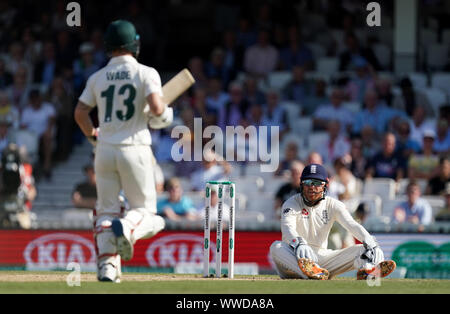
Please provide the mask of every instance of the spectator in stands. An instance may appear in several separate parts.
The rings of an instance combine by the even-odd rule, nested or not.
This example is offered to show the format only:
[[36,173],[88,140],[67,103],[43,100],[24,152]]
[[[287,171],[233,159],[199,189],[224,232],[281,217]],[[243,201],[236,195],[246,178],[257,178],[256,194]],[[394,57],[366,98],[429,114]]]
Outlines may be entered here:
[[393,105],[395,97],[392,91],[392,82],[390,78],[386,77],[378,77],[380,78],[376,79],[375,86],[376,91],[378,95],[379,100],[381,104],[387,107],[393,107]]
[[285,172],[290,170],[291,168],[291,164],[295,161],[299,161],[298,156],[298,147],[296,143],[294,142],[289,142],[286,146],[283,160],[281,160],[278,168],[274,174],[276,176],[284,176]]
[[379,142],[378,138],[375,132],[370,125],[365,125],[361,131],[362,153],[365,159],[370,159],[380,150],[381,146]]
[[294,66],[300,66],[307,70],[312,70],[314,63],[314,58],[313,54],[309,48],[303,43],[301,33],[298,27],[294,25],[290,25],[288,29],[288,42],[287,46],[280,50],[280,69],[289,71],[293,69]]
[[445,189],[444,198],[445,196],[445,206],[436,214],[435,219],[436,222],[450,222],[450,183],[447,183]]
[[210,150],[205,150],[203,156],[203,160],[200,168],[191,175],[191,187],[193,191],[200,191],[204,189],[205,182],[212,181],[225,181],[231,171],[231,167],[229,163],[224,160],[218,162],[218,157],[214,151]]
[[6,67],[9,72],[15,75],[18,70],[23,67],[27,70],[26,82],[31,83],[32,80],[33,66],[29,61],[25,59],[24,54],[24,49],[23,45],[19,42],[13,42],[9,47],[9,53],[6,57]]
[[226,67],[225,62],[225,54],[224,50],[219,47],[215,47],[211,53],[210,58],[205,65],[205,70],[206,76],[210,78],[213,77],[220,77],[222,84],[222,89],[226,90],[231,80],[234,75],[231,71],[233,70]]
[[199,87],[204,88],[206,88],[210,86],[210,80],[207,76],[205,70],[203,61],[200,57],[196,56],[189,59],[188,64],[188,68],[191,73],[195,79],[196,81],[193,86],[192,88],[195,89]]
[[321,105],[326,104],[331,102],[326,92],[327,86],[325,79],[316,79],[311,95],[305,99],[304,103],[302,103],[302,115],[307,116],[311,116],[317,108]]
[[433,150],[434,141],[435,137],[435,132],[432,130],[427,130],[424,132],[423,143],[423,148],[421,153],[413,153],[410,157],[408,161],[408,177],[411,179],[424,179],[428,180],[437,175],[439,171],[439,157]]
[[95,72],[100,68],[94,61],[94,48],[93,44],[89,42],[85,42],[80,46],[79,50],[80,58],[75,60],[73,65],[74,81],[74,87],[76,91],[77,91],[83,88],[88,78]]
[[241,48],[246,49],[256,44],[258,35],[256,31],[254,30],[252,26],[249,18],[244,16],[239,17],[238,25],[238,29],[236,32],[236,37],[237,45]]
[[449,125],[446,119],[444,119],[440,118],[437,122],[436,130],[436,136],[433,148],[437,153],[442,154],[449,154],[450,152],[450,130]]
[[3,89],[11,85],[13,81],[13,77],[6,69],[5,65],[5,61],[0,56],[0,89]]
[[0,158],[1,156],[1,152],[7,147],[10,142],[11,144],[11,128],[12,124],[10,120],[6,116],[2,116],[1,118],[0,116]]
[[255,24],[258,29],[272,29],[273,25],[273,8],[270,3],[265,2],[267,3],[263,3],[257,7],[256,12],[255,20]]
[[432,122],[426,121],[426,111],[425,107],[421,105],[417,105],[414,109],[412,118],[410,121],[410,130],[411,132],[410,137],[421,145],[421,148],[423,148],[423,135],[426,130],[434,130],[435,126]]
[[9,86],[6,90],[10,100],[11,100],[13,105],[21,112],[28,103],[28,96],[30,89],[30,85],[27,80],[27,74],[28,70],[24,67],[19,67],[13,77],[13,84]]
[[356,209],[354,215],[355,220],[359,223],[363,225],[367,219],[370,214],[370,209],[367,203],[360,203]]
[[410,126],[409,121],[405,119],[401,119],[396,125],[396,135],[397,145],[396,149],[405,159],[409,159],[412,154],[416,154],[421,151],[421,147],[419,143],[410,137]]
[[351,141],[351,145],[350,152],[349,156],[344,156],[344,160],[350,160],[350,164],[349,166],[351,171],[356,178],[361,179],[363,180],[365,176],[365,171],[367,164],[367,160],[364,156],[362,152],[362,142],[360,138],[355,138]]
[[305,166],[302,162],[298,161],[292,161],[290,169],[290,182],[282,185],[275,195],[275,208],[274,208],[277,213],[278,218],[280,215],[279,209],[280,210],[283,203],[292,196],[299,193],[300,183],[300,178],[302,173]]
[[425,94],[417,90],[415,90],[411,81],[409,78],[402,78],[400,84],[401,94],[396,96],[393,103],[393,107],[406,113],[408,117],[412,117],[415,109],[417,105],[423,106],[425,110],[426,117],[430,118],[434,117],[433,108]]
[[[223,108],[230,98],[229,94],[223,91],[222,90],[222,84],[221,79],[217,77],[213,77],[208,80],[208,93],[207,98],[206,100],[208,109],[211,109],[219,111],[222,107]],[[197,87],[201,88],[201,84]]]
[[295,64],[292,68],[292,78],[285,86],[282,91],[282,95],[284,100],[295,102],[302,106],[302,108],[306,107],[306,100],[313,94],[314,86],[313,82],[305,79],[305,68]]
[[245,98],[249,103],[250,105],[257,104],[261,105],[266,103],[266,96],[261,90],[258,85],[258,81],[259,81],[257,77],[251,75],[247,75],[244,82],[244,86],[243,84]]
[[226,68],[228,68],[231,74],[231,80],[235,79],[237,72],[241,71],[243,66],[244,51],[243,47],[239,46],[237,42],[236,33],[230,30],[227,30],[223,32],[222,42],[222,46],[221,46],[224,51],[224,64]]
[[32,90],[29,95],[30,103],[23,111],[21,119],[21,128],[34,133],[39,140],[43,158],[42,159],[44,176],[49,180],[51,177],[53,144],[53,139],[56,116],[56,112],[52,104],[43,101],[41,94],[39,90]]
[[105,66],[108,60],[108,58],[105,52],[104,42],[103,37],[103,30],[99,28],[96,28],[92,33],[90,37],[90,41],[92,44],[94,48],[93,54],[94,58],[94,63],[100,68],[101,68]]
[[[248,132],[237,132],[237,136],[226,136],[226,147],[227,155],[234,156],[234,160],[239,161],[244,169],[248,161],[259,161],[259,157],[257,155],[259,142],[258,137],[259,126],[264,125],[263,118],[263,109],[261,105],[257,104],[253,104],[249,109],[246,118],[241,119],[239,125],[245,131],[249,126],[252,131]],[[254,136],[250,136],[251,132]]]
[[317,108],[313,115],[313,126],[314,130],[326,130],[329,121],[333,119],[339,120],[341,124],[341,132],[345,132],[349,131],[351,127],[354,120],[353,113],[342,105],[344,98],[344,94],[342,90],[338,88],[334,88],[332,92],[330,99],[331,103],[327,105],[323,105]]
[[200,87],[195,89],[193,93],[192,102],[193,114],[194,118],[201,118],[204,127],[211,125],[216,125],[217,114],[217,110],[213,108],[207,106],[207,93],[206,89]]
[[344,158],[337,158],[334,162],[334,166],[335,174],[334,179],[337,183],[341,184],[344,188],[344,192],[339,195],[339,199],[342,201],[348,200],[359,195],[360,191],[360,187],[357,178],[353,174],[349,168],[349,165],[344,162]]
[[74,101],[72,92],[66,89],[63,78],[59,76],[56,76],[52,83],[48,96],[48,101],[54,105],[56,112],[56,119],[55,124],[57,133],[56,134],[56,160],[63,161],[68,158],[72,148],[72,137],[74,124],[73,115],[73,109]]
[[0,119],[9,121],[14,129],[18,129],[19,126],[20,116],[19,112],[15,106],[13,106],[6,92],[0,89]]
[[444,156],[439,158],[439,164],[438,173],[429,179],[425,193],[425,194],[430,195],[441,195],[445,193],[446,187],[450,181],[450,157]]
[[55,76],[58,69],[57,68],[58,64],[57,63],[54,44],[52,41],[46,41],[43,46],[43,58],[36,65],[34,72],[34,82],[37,83],[42,84],[45,88],[49,88]]
[[387,132],[383,138],[382,146],[382,150],[373,157],[370,161],[366,170],[366,179],[371,178],[391,178],[397,181],[405,177],[406,173],[406,163],[403,157],[396,153],[395,149],[396,145],[396,139],[394,133]]
[[229,92],[230,98],[223,107],[219,108],[218,120],[218,124],[224,131],[227,126],[235,126],[239,125],[241,120],[245,118],[249,107],[249,103],[244,97],[244,93],[243,88],[241,84],[237,82],[232,82],[229,86]]
[[406,190],[407,196],[407,200],[401,203],[394,209],[393,218],[393,223],[403,223],[408,222],[419,226],[419,231],[423,231],[423,226],[428,225],[432,222],[432,209],[429,203],[425,199],[421,198],[421,192],[419,184],[413,180],[408,185]]
[[351,70],[352,65],[356,57],[357,58],[364,58],[367,62],[369,64],[377,71],[381,69],[381,67],[374,53],[371,49],[362,47],[361,46],[357,37],[353,32],[347,33],[345,38],[346,50],[340,54],[339,59],[339,71],[346,71]]
[[279,130],[280,142],[284,135],[290,131],[290,127],[288,121],[287,111],[280,104],[280,95],[276,90],[272,89],[267,91],[266,96],[267,103],[263,107],[263,112],[262,125],[269,126],[278,126]]
[[365,102],[365,108],[361,111],[357,113],[354,120],[352,132],[356,135],[360,133],[365,126],[370,126],[376,133],[376,135],[380,135],[384,133],[387,129],[388,124],[393,117],[391,111],[387,107],[383,107],[379,105],[377,93],[372,88],[366,91],[364,98]]
[[308,154],[305,165],[314,164],[318,164],[322,165],[323,164],[323,160],[321,154],[315,151],[313,151]]
[[312,143],[313,147],[319,152],[323,159],[324,164],[332,165],[335,160],[342,157],[350,152],[350,143],[347,137],[341,131],[341,125],[338,119],[333,119],[328,121],[327,130],[328,135],[325,143],[318,143],[319,145]]
[[72,202],[74,206],[78,208],[82,208],[95,209],[97,200],[96,179],[95,171],[93,165],[89,164],[83,167],[83,171],[86,177],[86,180],[77,184],[74,189],[72,193]]
[[355,73],[354,77],[350,79],[346,86],[345,90],[348,97],[350,101],[362,103],[365,99],[366,92],[369,90],[375,90],[375,74],[373,70],[369,64],[368,64],[367,60],[361,57],[355,57],[352,63],[352,69]]
[[279,60],[279,54],[275,47],[270,43],[270,34],[268,30],[263,29],[258,32],[258,40],[256,44],[250,47],[245,50],[244,61],[244,70],[250,74],[254,75],[260,78],[266,78],[269,73],[276,70]]
[[73,71],[73,63],[77,56],[77,41],[75,41],[70,37],[69,32],[63,30],[59,30],[56,35],[56,48],[55,46],[56,54],[56,59],[59,63],[65,67],[70,67]]
[[197,220],[198,218],[195,207],[191,199],[183,195],[183,190],[180,182],[178,178],[175,177],[168,180],[167,185],[168,197],[158,201],[157,204],[157,214],[167,218],[172,221],[179,221],[184,219],[191,220]]

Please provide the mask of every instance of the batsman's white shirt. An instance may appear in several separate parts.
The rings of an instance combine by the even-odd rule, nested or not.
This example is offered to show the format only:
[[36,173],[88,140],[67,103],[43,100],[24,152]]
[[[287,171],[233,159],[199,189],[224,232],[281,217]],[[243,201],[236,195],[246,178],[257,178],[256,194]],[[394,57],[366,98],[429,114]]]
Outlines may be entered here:
[[362,242],[372,243],[373,239],[371,235],[358,223],[354,220],[342,202],[336,199],[326,196],[318,205],[311,207],[305,205],[301,194],[297,194],[286,200],[282,207],[281,224],[282,238],[284,242],[288,243],[292,240],[300,236],[312,247],[318,249],[326,249],[328,244],[328,236],[334,222],[338,222],[356,238]]
[[150,147],[151,137],[148,127],[148,118],[149,106],[145,97],[152,93],[158,93],[162,96],[162,90],[160,76],[155,69],[138,63],[136,59],[130,55],[113,57],[106,66],[95,73],[88,79],[87,84],[79,100],[86,105],[93,107],[98,106],[99,132],[98,143],[96,147],[95,164],[98,200],[97,209],[97,214],[116,214],[120,212],[120,204],[118,200],[119,191],[123,188],[131,209],[140,209],[151,212],[156,214],[156,194],[154,180],[153,154]]
[[98,140],[99,143],[134,145],[151,145],[151,137],[147,126],[149,109],[146,98],[151,93],[158,93],[162,96],[161,80],[157,71],[153,68],[138,63],[136,59],[129,55],[112,58],[106,66],[93,74],[88,80],[85,88],[79,100],[85,104],[92,107],[98,106],[99,128],[100,128]]

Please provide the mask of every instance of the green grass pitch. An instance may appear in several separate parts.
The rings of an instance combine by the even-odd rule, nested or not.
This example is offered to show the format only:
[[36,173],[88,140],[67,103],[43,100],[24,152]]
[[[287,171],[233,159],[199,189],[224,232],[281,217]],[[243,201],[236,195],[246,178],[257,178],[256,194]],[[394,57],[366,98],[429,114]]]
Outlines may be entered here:
[[446,294],[450,293],[450,280],[414,279],[391,279],[387,278],[381,279],[380,285],[369,286],[366,281],[357,281],[353,278],[341,278],[325,281],[282,280],[275,276],[262,275],[256,276],[237,276],[232,280],[225,278],[218,279],[214,278],[202,278],[198,275],[123,273],[122,283],[107,283],[97,282],[94,273],[82,273],[80,282],[81,286],[69,286],[66,281],[69,272],[42,272],[0,271],[0,293],[17,294],[25,293],[30,294],[36,293],[43,294],[52,293],[61,294],[109,294],[113,293],[150,294],[303,294],[307,293],[314,294],[372,294],[376,293],[393,294],[399,293],[403,294],[442,293]]

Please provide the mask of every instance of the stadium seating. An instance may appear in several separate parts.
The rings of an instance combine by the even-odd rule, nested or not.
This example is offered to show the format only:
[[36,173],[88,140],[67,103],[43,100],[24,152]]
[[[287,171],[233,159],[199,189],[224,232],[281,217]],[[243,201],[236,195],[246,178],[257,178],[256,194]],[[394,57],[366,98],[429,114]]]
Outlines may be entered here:
[[427,67],[431,70],[442,70],[448,62],[448,58],[449,48],[447,44],[432,43],[426,47],[426,63]]
[[445,93],[447,97],[450,95],[450,73],[442,72],[436,72],[432,74],[431,79],[431,87],[436,88],[441,90]]
[[394,199],[396,195],[396,184],[395,180],[388,178],[374,178],[365,180],[363,190],[363,194],[373,194],[380,195],[383,201],[390,200]]
[[439,114],[439,108],[444,105],[448,102],[448,97],[445,93],[445,92],[440,89],[436,88],[427,88],[421,91],[424,92],[434,110],[435,114]]
[[338,58],[334,57],[324,57],[322,58],[318,58],[316,62],[316,71],[322,73],[322,74],[331,75],[339,70],[339,62]]
[[422,45],[426,47],[430,45],[438,43],[438,36],[437,32],[432,29],[426,28],[420,28],[419,33],[419,43]]
[[376,56],[379,62],[384,69],[389,69],[391,68],[392,56],[392,52],[391,48],[387,45],[383,43],[376,43],[378,44],[374,44],[373,49],[374,53]]
[[311,42],[309,42],[305,44],[312,52],[314,56],[315,59],[320,58],[326,57],[327,53],[326,49],[321,45],[322,44]]
[[280,91],[281,89],[285,87],[288,82],[292,79],[292,73],[289,71],[279,71],[275,72],[271,72],[268,76],[268,85],[269,87]]
[[423,195],[422,198],[429,202],[430,205],[432,209],[433,215],[433,217],[443,208],[445,207],[445,200],[443,196],[431,195]]
[[410,79],[412,83],[414,88],[422,90],[427,88],[429,84],[428,83],[428,78],[426,74],[418,72],[412,72],[405,75]]
[[443,29],[441,35],[441,40],[442,44],[445,44],[450,45],[450,30],[448,27],[447,29]]

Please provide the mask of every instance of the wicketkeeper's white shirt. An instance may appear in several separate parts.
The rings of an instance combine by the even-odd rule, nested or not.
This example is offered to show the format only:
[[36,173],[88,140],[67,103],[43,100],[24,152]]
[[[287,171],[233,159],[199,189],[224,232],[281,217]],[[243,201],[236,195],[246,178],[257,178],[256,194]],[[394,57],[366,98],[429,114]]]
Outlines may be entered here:
[[106,66],[95,73],[88,80],[86,86],[79,100],[85,104],[92,107],[98,106],[99,125],[100,129],[98,143],[130,145],[151,145],[151,136],[147,126],[149,109],[146,98],[150,93],[158,93],[162,96],[161,80],[159,74],[154,68],[139,64],[135,58],[129,55],[112,58]]
[[334,222],[338,222],[356,238],[362,242],[372,243],[373,239],[371,235],[360,224],[355,221],[341,201],[327,196],[318,205],[311,207],[305,205],[301,194],[296,194],[282,204],[281,222],[282,240],[287,243],[300,236],[312,247],[318,249],[326,249],[328,244],[328,236]]

